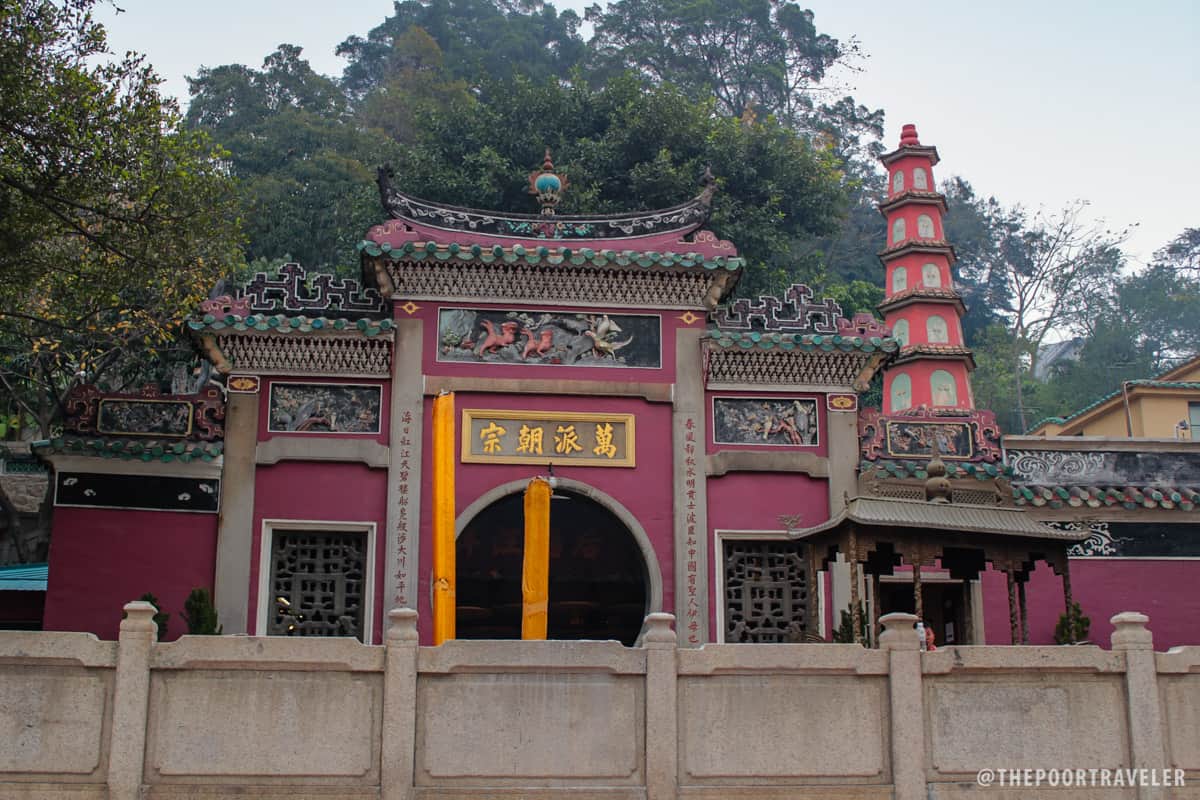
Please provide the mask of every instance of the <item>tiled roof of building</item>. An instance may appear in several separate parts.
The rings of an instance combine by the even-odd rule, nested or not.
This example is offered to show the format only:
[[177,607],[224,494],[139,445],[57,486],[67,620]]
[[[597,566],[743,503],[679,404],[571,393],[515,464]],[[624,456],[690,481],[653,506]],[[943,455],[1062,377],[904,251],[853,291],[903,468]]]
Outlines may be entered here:
[[[880,459],[876,461],[863,460],[860,464],[859,471],[865,473],[874,470],[882,477],[927,479],[928,475],[926,471],[927,461]],[[945,460],[946,476],[950,478],[974,477],[982,482],[998,477],[1011,477],[1013,473],[1011,467],[997,463],[958,462]]]
[[1018,505],[1055,508],[1111,508],[1118,507],[1130,510],[1141,508],[1193,511],[1200,509],[1200,489],[1194,487],[1148,486],[1137,487],[1064,485],[1025,485],[1013,488],[1014,501]]
[[987,534],[1072,542],[1088,537],[1088,532],[1056,530],[1040,522],[1021,509],[951,503],[936,503],[920,500],[867,497],[859,497],[850,500],[847,506],[837,515],[821,525],[789,533],[793,538],[806,539],[834,529],[846,522],[856,523],[860,525]]
[[337,319],[319,317],[255,314],[243,317],[228,315],[221,317],[206,313],[203,317],[190,319],[187,323],[188,328],[194,331],[214,331],[300,333],[342,331],[352,332],[357,330],[366,336],[374,336],[394,329],[394,320],[361,318],[357,320]]
[[92,436],[66,436],[33,443],[32,448],[41,455],[70,455],[93,456],[114,459],[169,463],[174,462],[187,463],[195,461],[211,462],[223,454],[223,442],[183,441],[172,439],[138,439]]
[[6,566],[0,566],[0,591],[46,591],[48,576],[48,563],[38,564],[21,564]]
[[560,247],[526,247],[519,244],[511,247],[474,245],[464,246],[456,243],[444,244],[433,242],[407,242],[397,247],[365,239],[356,246],[361,253],[371,257],[386,256],[395,259],[450,261],[477,261],[487,264],[520,262],[532,265],[545,264],[550,265],[603,266],[676,267],[735,271],[744,268],[745,260],[736,256],[719,256],[708,258],[696,253],[687,253]]
[[[1121,395],[1123,390],[1118,389],[1105,395],[1064,417],[1047,417],[1034,424],[1029,430],[1036,430],[1045,424],[1052,423],[1062,425],[1082,416]],[[1200,390],[1200,382],[1184,381],[1165,381],[1153,379],[1130,380],[1125,384],[1132,387],[1196,390]]]

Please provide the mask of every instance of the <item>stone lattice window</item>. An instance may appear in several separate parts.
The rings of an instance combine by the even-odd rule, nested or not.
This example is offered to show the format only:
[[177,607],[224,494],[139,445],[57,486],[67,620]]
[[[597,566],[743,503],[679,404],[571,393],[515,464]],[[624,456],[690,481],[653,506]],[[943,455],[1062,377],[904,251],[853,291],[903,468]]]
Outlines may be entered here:
[[810,600],[809,585],[804,547],[801,543],[788,541],[725,540],[724,545],[725,595],[725,641],[729,643],[748,642],[759,643],[800,642],[805,640],[807,604]]
[[367,535],[362,532],[341,532],[275,529],[272,536],[269,620],[267,634],[275,635],[326,636],[352,636],[363,640],[367,553]]

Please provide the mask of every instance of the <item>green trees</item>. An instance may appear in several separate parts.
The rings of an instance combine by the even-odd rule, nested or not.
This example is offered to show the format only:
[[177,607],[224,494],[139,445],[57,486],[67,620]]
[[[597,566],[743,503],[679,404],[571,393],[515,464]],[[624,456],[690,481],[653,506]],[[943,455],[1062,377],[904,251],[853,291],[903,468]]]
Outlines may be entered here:
[[158,94],[156,75],[134,55],[115,60],[107,56],[104,29],[91,19],[92,0],[0,0],[0,391],[47,436],[59,417],[66,392],[79,381],[123,383],[146,380],[176,345],[176,324],[223,272],[241,259],[233,186],[225,172],[222,153],[201,133],[182,128],[176,107]]
[[226,268],[240,258],[232,186],[222,168],[221,155],[201,133],[181,129],[175,108],[158,94],[156,76],[135,57],[106,62],[104,30],[90,17],[91,0],[52,3],[45,0],[5,0],[0,7],[0,283],[0,383],[47,432],[63,393],[74,381],[115,377],[134,360],[152,359],[174,339],[174,325]]

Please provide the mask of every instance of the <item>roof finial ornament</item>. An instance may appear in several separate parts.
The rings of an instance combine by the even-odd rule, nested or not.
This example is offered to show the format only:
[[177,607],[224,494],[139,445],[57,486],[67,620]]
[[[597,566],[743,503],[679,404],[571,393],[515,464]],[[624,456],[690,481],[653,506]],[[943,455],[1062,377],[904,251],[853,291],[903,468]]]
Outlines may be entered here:
[[541,206],[541,214],[546,217],[555,215],[555,209],[561,200],[562,193],[566,188],[568,183],[565,177],[558,175],[554,170],[550,148],[546,147],[542,168],[530,174],[529,179],[530,187],[529,192],[536,196]]
[[920,146],[917,130],[915,124],[903,124],[902,129],[900,143],[900,147],[916,146]]
[[699,197],[701,204],[707,207],[711,206],[711,202],[717,188],[717,181],[711,170],[711,164],[706,164],[700,180],[702,190]]
[[927,502],[943,504],[949,504],[951,500],[952,489],[949,479],[945,477],[947,471],[945,463],[941,459],[940,450],[936,450],[926,469],[928,477],[925,483],[925,493]]

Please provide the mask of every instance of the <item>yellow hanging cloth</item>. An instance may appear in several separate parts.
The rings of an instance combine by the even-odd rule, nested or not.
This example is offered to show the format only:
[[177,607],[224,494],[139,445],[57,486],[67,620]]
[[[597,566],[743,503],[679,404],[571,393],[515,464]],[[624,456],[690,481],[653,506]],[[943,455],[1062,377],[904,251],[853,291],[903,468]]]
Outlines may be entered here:
[[434,644],[438,645],[455,638],[456,592],[455,489],[455,440],[454,395],[449,393],[434,398],[432,436],[433,454],[432,515],[433,563],[432,582],[433,588],[433,618]]
[[546,479],[534,477],[528,485],[524,497],[524,509],[525,531],[522,583],[523,601],[522,640],[544,640],[547,636],[550,516],[551,487]]

